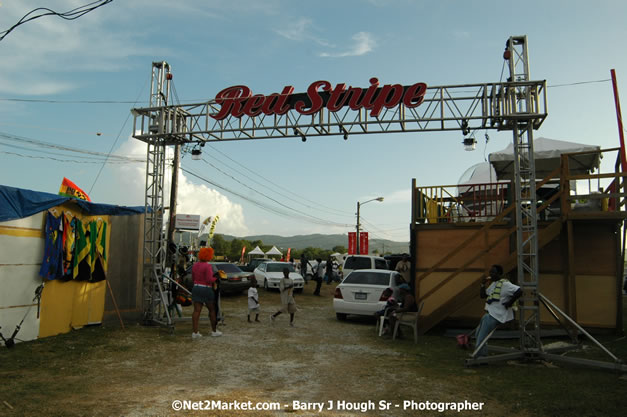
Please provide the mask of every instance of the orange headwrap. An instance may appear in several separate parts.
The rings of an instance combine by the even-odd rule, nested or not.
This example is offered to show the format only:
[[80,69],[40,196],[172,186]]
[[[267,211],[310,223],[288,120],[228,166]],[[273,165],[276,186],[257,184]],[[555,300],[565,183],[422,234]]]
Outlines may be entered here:
[[214,254],[214,249],[210,247],[205,247],[200,249],[198,255],[198,259],[203,262],[208,262],[213,258]]

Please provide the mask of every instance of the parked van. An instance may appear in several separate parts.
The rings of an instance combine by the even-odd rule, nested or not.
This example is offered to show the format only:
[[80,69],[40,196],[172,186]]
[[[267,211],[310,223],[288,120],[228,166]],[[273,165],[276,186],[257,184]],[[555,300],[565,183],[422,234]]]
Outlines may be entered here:
[[387,261],[383,257],[364,255],[350,255],[345,259],[342,270],[343,272],[343,277],[346,278],[353,270],[364,269],[374,269],[389,270],[389,266]]

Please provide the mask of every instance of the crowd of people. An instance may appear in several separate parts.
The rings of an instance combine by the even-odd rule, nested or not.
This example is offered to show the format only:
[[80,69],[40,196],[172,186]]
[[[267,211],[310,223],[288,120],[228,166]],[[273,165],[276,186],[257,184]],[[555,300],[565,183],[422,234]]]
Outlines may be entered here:
[[[484,342],[491,332],[501,324],[513,320],[516,303],[522,294],[522,289],[505,278],[502,265],[492,265],[487,276],[482,281],[479,297],[486,299],[485,312],[476,330],[476,346],[480,347],[477,356],[487,355],[487,347]],[[198,261],[192,267],[193,286],[191,296],[193,306],[192,321],[192,340],[202,337],[199,331],[199,319],[204,306],[209,310],[211,336],[218,337],[223,333],[217,329],[217,285],[218,277],[214,276],[210,262],[214,253],[213,248],[207,247],[200,250],[198,254]],[[376,314],[377,317],[385,315],[388,322],[388,329],[394,329],[397,318],[404,312],[418,312],[417,303],[409,283],[411,264],[408,256],[404,256],[396,265],[395,269],[401,276],[398,288],[398,299],[394,298],[391,289],[387,289],[385,308]],[[319,296],[323,282],[330,284],[336,277],[334,262],[330,256],[324,265],[319,257],[313,266],[303,254],[300,260],[300,270],[303,277],[309,275],[309,267],[312,271],[313,279],[316,285],[312,295]],[[290,268],[284,267],[283,276],[279,284],[281,307],[269,317],[273,323],[280,314],[289,314],[289,325],[293,327],[297,308],[294,295],[294,282],[290,275]],[[248,292],[248,312],[247,319],[248,323],[259,322],[260,305],[257,281],[253,278]]]

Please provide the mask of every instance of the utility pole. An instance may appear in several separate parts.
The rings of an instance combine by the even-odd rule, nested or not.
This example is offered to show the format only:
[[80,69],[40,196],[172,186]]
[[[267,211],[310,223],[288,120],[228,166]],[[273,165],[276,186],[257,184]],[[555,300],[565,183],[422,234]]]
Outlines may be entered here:
[[356,231],[356,254],[359,255],[360,253],[360,204],[361,203],[357,202],[357,209],[356,216],[357,214]]
[[382,197],[378,197],[366,201],[362,203],[361,204],[358,200],[357,205],[357,211],[356,216],[357,214],[356,235],[356,254],[360,254],[360,206],[372,201],[376,201],[381,202],[385,199]]
[[176,211],[178,183],[178,172],[180,157],[180,144],[176,144],[174,148],[174,155],[172,169],[171,187],[169,209],[169,218],[167,236],[167,247],[166,266],[170,266],[171,276],[174,279],[175,264],[175,253],[172,253],[171,249],[175,244],[175,233]]

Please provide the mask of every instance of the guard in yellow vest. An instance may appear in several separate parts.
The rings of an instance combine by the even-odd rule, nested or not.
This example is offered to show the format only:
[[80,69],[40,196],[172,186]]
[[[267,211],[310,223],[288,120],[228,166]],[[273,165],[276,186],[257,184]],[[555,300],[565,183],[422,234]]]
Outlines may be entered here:
[[[478,347],[486,337],[500,324],[505,323],[514,319],[514,311],[513,307],[515,303],[522,295],[522,291],[520,287],[510,282],[507,278],[503,277],[503,267],[500,265],[492,265],[488,276],[482,282],[480,290],[480,295],[482,299],[486,299],[485,310],[486,312],[481,320],[477,331],[476,342]],[[487,353],[487,347],[485,344],[476,356],[485,356]],[[486,288],[487,281],[490,281],[490,285]]]

